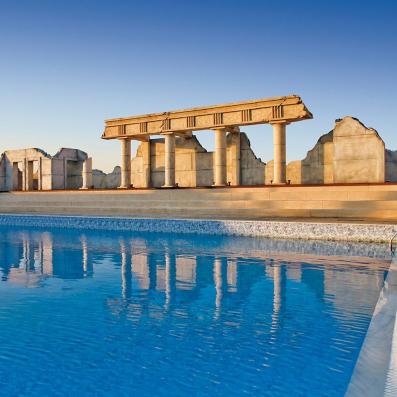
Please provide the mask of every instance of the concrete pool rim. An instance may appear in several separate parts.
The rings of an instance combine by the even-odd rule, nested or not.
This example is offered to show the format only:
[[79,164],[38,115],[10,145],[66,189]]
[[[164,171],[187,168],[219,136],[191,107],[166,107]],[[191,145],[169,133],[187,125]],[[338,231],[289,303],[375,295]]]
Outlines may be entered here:
[[397,232],[397,224],[330,222],[276,220],[223,220],[211,219],[207,220],[197,219],[117,217],[103,216],[48,215],[23,214],[0,214],[0,225],[9,226],[52,227],[58,228],[142,232],[179,233],[235,236],[260,237],[279,239],[291,239],[382,243],[389,243]]

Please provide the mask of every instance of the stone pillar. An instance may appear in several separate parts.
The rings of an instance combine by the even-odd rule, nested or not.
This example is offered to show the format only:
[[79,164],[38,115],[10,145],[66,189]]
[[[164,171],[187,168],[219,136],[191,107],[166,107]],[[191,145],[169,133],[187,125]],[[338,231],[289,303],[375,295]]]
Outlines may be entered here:
[[165,182],[163,187],[167,188],[175,186],[175,136],[172,132],[171,134],[164,135],[165,139]]
[[274,169],[273,184],[286,184],[286,123],[273,123],[274,143]]
[[34,165],[33,161],[26,161],[26,190],[28,191],[32,191],[33,189],[33,171]]
[[241,170],[240,161],[240,138],[241,140],[240,132],[232,132],[230,136],[230,143],[229,154],[228,167],[230,166],[228,173],[230,178],[230,182],[232,186],[239,186],[241,182],[240,181]]
[[41,156],[38,160],[38,190],[43,190],[42,177],[43,172],[42,171],[42,158]]
[[92,158],[87,158],[83,163],[82,173],[82,177],[83,181],[81,189],[88,189],[92,188]]
[[18,162],[14,162],[12,168],[12,186],[11,190],[13,190],[15,191],[19,189],[19,171]]
[[68,180],[67,182],[68,174],[68,161],[65,157],[63,160],[63,189],[65,189],[66,190],[68,186]]
[[143,171],[142,182],[142,187],[143,187],[147,188],[151,186],[151,142],[149,138],[147,142],[142,142],[141,147],[142,151],[143,163],[143,168],[142,173]]
[[123,138],[125,139],[120,139],[121,145],[121,185],[118,187],[121,189],[126,189],[131,187],[131,143],[130,139]]
[[24,191],[28,190],[27,185],[27,159],[25,158],[22,163],[22,189],[20,189]]
[[227,182],[226,179],[226,130],[222,128],[215,130],[215,142],[214,165],[214,186],[225,186]]

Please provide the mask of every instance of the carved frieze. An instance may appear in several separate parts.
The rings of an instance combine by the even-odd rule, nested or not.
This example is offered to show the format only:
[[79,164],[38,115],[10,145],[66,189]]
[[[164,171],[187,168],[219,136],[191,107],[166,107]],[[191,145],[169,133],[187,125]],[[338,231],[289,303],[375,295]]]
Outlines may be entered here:
[[256,100],[204,107],[182,110],[107,120],[102,138],[107,139],[113,139],[126,135],[132,138],[142,135],[157,135],[167,132],[185,133],[190,131],[207,130],[216,127],[232,128],[245,125],[249,125],[271,123],[275,121],[288,123],[312,118],[312,114],[306,107],[299,96],[292,95],[288,96]]

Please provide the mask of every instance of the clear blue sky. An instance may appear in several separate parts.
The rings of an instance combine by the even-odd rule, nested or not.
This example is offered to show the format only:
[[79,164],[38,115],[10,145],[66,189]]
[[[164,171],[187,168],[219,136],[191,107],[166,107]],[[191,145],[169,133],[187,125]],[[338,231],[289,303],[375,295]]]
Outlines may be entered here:
[[[321,134],[332,129],[335,119],[348,115],[357,117],[368,126],[376,128],[384,139],[388,148],[397,149],[396,107],[397,79],[397,1],[304,1],[207,0],[193,1],[114,1],[0,0],[0,150],[36,146],[53,153],[59,147],[77,147],[89,152],[94,157],[94,167],[109,170],[119,162],[119,143],[100,140],[104,119],[167,110],[289,94],[300,94],[314,116],[314,120],[293,124],[288,129],[287,160],[303,158]],[[245,128],[256,154],[265,161],[272,159],[272,135],[270,125]],[[213,149],[213,136],[209,133],[199,133],[199,138],[207,149]]]

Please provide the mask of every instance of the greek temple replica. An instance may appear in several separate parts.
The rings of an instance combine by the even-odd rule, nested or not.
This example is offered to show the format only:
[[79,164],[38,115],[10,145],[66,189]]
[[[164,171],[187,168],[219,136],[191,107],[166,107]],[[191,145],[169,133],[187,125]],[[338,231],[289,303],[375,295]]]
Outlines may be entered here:
[[[42,207],[53,213],[86,213],[114,215],[153,215],[241,217],[256,218],[271,216],[397,218],[397,172],[397,151],[387,150],[381,137],[375,129],[364,126],[358,119],[351,117],[336,120],[333,129],[320,137],[304,159],[287,162],[286,151],[289,129],[293,130],[293,124],[314,117],[298,95],[286,96],[106,120],[102,140],[119,140],[121,152],[120,163],[110,175],[93,168],[95,160],[82,150],[63,148],[53,156],[38,148],[4,151],[0,161],[0,192],[26,192],[42,191],[42,195],[13,195],[9,204],[4,194],[0,210],[14,212],[26,207],[33,212],[40,212]],[[266,163],[257,157],[251,148],[249,138],[243,131],[244,126],[269,123],[273,131],[273,159]],[[199,132],[210,129],[214,133],[215,151],[210,153],[199,142]],[[140,142],[134,157],[131,152],[132,140]],[[43,195],[60,190],[65,192],[62,196]],[[81,205],[84,201],[84,212]]]

